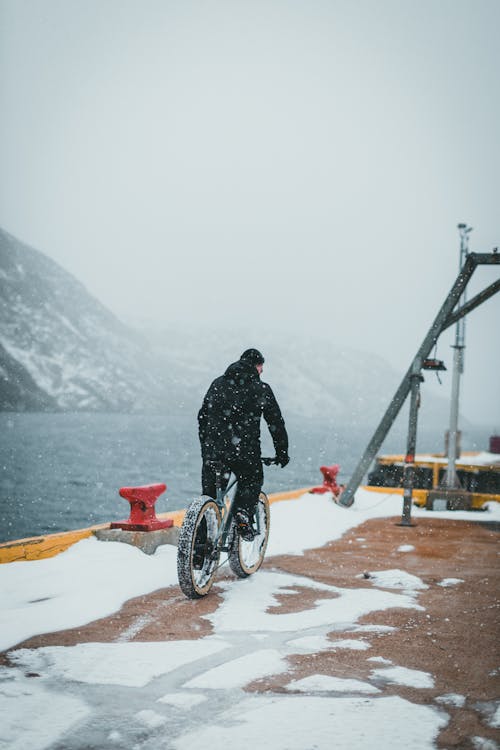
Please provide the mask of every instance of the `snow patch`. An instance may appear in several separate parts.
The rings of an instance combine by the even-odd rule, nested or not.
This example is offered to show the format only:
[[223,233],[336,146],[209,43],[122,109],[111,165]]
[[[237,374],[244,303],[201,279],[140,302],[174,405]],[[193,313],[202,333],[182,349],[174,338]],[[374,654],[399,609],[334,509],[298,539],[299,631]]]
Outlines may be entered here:
[[428,673],[421,671],[398,666],[389,667],[372,670],[372,676],[376,678],[380,678],[388,682],[401,685],[418,688],[430,688],[434,687],[434,678]]
[[157,728],[167,722],[167,718],[150,709],[144,709],[135,714],[135,718],[147,727],[150,728]]
[[371,657],[367,658],[367,661],[379,663],[388,664],[388,665],[392,664],[392,661],[381,656],[373,656],[375,657]]
[[168,704],[178,708],[182,708],[189,709],[203,702],[207,699],[207,696],[194,693],[178,693],[169,693],[158,699],[157,702]]
[[449,693],[436,697],[435,700],[439,703],[446,705],[456,707],[463,707],[467,699],[463,695],[454,693]]
[[331,642],[332,649],[339,649],[365,650],[371,647],[371,644],[361,639],[357,640],[353,639],[342,639]]
[[463,579],[455,578],[446,578],[444,579],[438,583],[439,586],[446,587],[450,587],[459,583],[464,582]]
[[375,502],[374,494],[360,488],[355,495],[356,502],[349,508],[341,507],[331,500],[331,495],[315,495],[308,493],[293,501],[271,504],[271,525],[267,556],[286,554],[301,555],[307,549],[319,547],[334,539],[339,539],[345,532],[371,518],[391,516],[401,514],[401,497],[392,494],[378,495]]
[[358,650],[365,650],[371,647],[371,644],[364,640],[360,639],[341,639],[333,641],[325,636],[313,635],[294,639],[287,642],[287,646],[307,651],[313,653],[325,650],[347,649]]
[[[367,589],[344,589],[317,582],[310,578],[260,570],[259,574],[243,581],[220,582],[223,590],[223,601],[216,611],[204,617],[213,623],[216,632],[241,631],[296,632],[320,626],[342,625],[346,628],[351,626],[358,618],[371,612],[393,607],[422,609],[411,596]],[[331,593],[332,598],[321,599],[310,609],[293,613],[272,614],[266,610],[278,604],[277,594],[291,592],[293,587],[303,586]]]
[[322,674],[317,674],[298,680],[291,681],[287,686],[287,690],[295,690],[308,693],[313,692],[357,692],[374,694],[381,691],[368,683],[353,679],[344,679]]
[[500,704],[498,704],[494,712],[492,717],[491,718],[488,722],[491,727],[496,728],[500,728]]
[[[498,465],[500,460],[498,454],[485,451],[481,451],[472,455],[463,454],[457,464],[457,469],[459,469],[460,465],[477,466],[481,466]],[[432,462],[442,464],[447,464],[449,459],[445,456],[438,456],[431,454],[417,454],[416,459],[418,461]]]
[[330,649],[332,646],[332,641],[325,636],[311,635],[313,636],[305,636],[288,641],[286,645],[294,649],[298,648],[309,652],[314,653]]
[[73,726],[90,715],[90,711],[86,704],[73,696],[46,690],[37,683],[31,684],[27,680],[23,679],[15,684],[4,683],[0,695],[0,724],[1,730],[0,747],[12,750],[26,750],[26,748],[44,748],[54,745]]
[[388,633],[393,632],[398,629],[392,626],[376,625],[361,625],[357,626],[346,628],[349,632],[356,632],[371,633],[369,632],[378,633]]
[[286,659],[282,657],[278,651],[271,649],[267,649],[250,653],[220,665],[187,682],[183,687],[188,688],[221,689],[241,688],[254,680],[287,671],[288,667]]
[[495,740],[490,739],[477,736],[473,736],[471,739],[473,744],[474,750],[498,750],[498,746]]
[[68,647],[45,647],[37,649],[21,649],[8,654],[12,661],[30,671],[42,672],[47,676],[67,679],[90,684],[111,684],[132,687],[143,687],[156,677],[171,672],[179,667],[219,652],[227,648],[228,644],[220,639],[209,637],[200,640],[157,642],[107,643],[84,643]]
[[366,750],[368,736],[370,748],[399,748],[403,744],[406,750],[432,750],[438,733],[447,723],[446,715],[431,707],[411,703],[398,697],[369,698],[365,696],[361,698],[305,696],[283,696],[263,697],[259,696],[245,699],[217,717],[217,722],[210,726],[205,725],[187,733],[173,741],[174,750],[185,750],[231,744],[237,739],[238,750],[253,750],[261,746],[264,736],[266,747],[293,750],[302,750],[313,747],[317,750],[332,750],[332,737],[336,747],[352,750]]
[[486,701],[475,704],[474,708],[482,713],[488,726],[495,728],[500,728],[500,701]]
[[[427,589],[428,587],[419,577],[398,569],[389,569],[391,570],[369,572],[369,579],[374,585],[384,588],[398,588],[410,592]],[[364,577],[364,574],[359,574],[358,578]]]

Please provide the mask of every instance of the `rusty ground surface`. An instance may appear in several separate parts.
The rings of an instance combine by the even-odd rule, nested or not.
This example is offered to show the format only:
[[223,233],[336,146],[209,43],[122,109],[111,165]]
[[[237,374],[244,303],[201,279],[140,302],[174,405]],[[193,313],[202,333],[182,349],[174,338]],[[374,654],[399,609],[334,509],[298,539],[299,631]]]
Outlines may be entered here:
[[[394,632],[370,632],[371,653],[389,659],[393,664],[432,673],[436,687],[425,690],[387,684],[380,685],[383,695],[398,695],[414,703],[437,705],[434,698],[447,693],[456,693],[467,697],[466,708],[442,707],[450,716],[449,724],[440,733],[437,743],[438,748],[472,750],[475,746],[471,738],[478,735],[499,742],[499,732],[486,723],[484,704],[500,698],[499,559],[500,532],[481,524],[431,518],[418,519],[412,528],[397,526],[398,518],[371,520],[347,532],[341,539],[302,555],[272,557],[264,563],[265,568],[308,577],[335,586],[350,588],[372,587],[372,582],[360,573],[399,568],[420,577],[430,588],[419,592],[417,600],[424,610],[394,609],[371,613],[360,620],[361,624],[395,626]],[[79,628],[37,636],[19,644],[15,648],[37,648],[50,645],[72,645],[84,642],[109,642],[119,640],[152,641],[199,638],[212,632],[212,625],[201,616],[216,610],[222,600],[216,585],[208,597],[197,601],[188,601],[177,587],[169,587],[129,601],[115,614]],[[284,692],[286,682],[315,674],[366,680],[376,664],[367,661],[367,651],[340,649],[289,657],[289,673],[255,681],[245,687],[248,692]],[[295,593],[281,595],[273,611],[280,614],[310,609],[318,599],[332,594],[298,587]],[[463,583],[447,587],[436,585],[444,578],[463,578]],[[412,544],[415,549],[402,555],[397,549],[401,544]],[[348,633],[348,638],[366,638],[366,633]],[[8,664],[8,656],[2,653],[0,663]],[[329,635],[332,640],[340,636],[338,631]]]

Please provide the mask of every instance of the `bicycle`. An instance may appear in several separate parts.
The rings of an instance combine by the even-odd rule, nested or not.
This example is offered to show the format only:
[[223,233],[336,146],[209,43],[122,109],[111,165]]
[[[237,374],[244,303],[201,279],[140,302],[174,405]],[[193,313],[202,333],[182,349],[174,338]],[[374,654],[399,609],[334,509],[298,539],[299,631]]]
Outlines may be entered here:
[[[262,565],[269,537],[270,517],[269,501],[265,493],[261,492],[252,521],[252,528],[255,534],[253,541],[245,541],[237,531],[233,510],[237,484],[237,479],[232,473],[224,487],[222,465],[214,464],[216,475],[216,498],[204,495],[194,499],[187,508],[180,532],[177,550],[177,566],[179,585],[184,594],[191,599],[198,599],[208,594],[218,569],[221,552],[227,552],[229,565],[234,574],[241,578],[245,578],[256,572]],[[277,464],[277,458],[262,457],[262,462],[266,465]],[[230,501],[227,494],[234,488],[233,496]]]

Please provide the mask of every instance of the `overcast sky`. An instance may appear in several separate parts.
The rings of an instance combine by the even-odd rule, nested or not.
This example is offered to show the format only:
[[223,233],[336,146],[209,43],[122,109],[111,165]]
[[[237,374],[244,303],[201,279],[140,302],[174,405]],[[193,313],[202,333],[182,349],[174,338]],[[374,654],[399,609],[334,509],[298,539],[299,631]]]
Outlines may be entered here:
[[[121,317],[146,319],[178,326],[199,321],[216,329],[226,323],[255,327],[255,346],[261,329],[276,329],[276,336],[316,332],[328,336],[333,346],[344,344],[381,353],[404,373],[458,272],[458,221],[472,224],[471,250],[486,252],[500,244],[500,63],[499,50],[500,4],[497,0],[235,0],[207,2],[181,0],[0,0],[1,97],[0,140],[1,169],[0,220],[2,227],[57,260]],[[468,318],[463,410],[469,418],[500,431],[499,294]],[[469,295],[498,278],[498,268],[477,271]],[[451,366],[450,336],[441,342],[438,353]]]

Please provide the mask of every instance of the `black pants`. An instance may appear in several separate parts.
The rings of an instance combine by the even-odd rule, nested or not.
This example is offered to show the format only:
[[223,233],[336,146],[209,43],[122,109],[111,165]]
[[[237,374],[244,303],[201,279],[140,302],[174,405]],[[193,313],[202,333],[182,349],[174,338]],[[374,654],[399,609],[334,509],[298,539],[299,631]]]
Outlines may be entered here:
[[[225,467],[223,473],[228,475],[232,471],[237,478],[238,483],[234,507],[236,509],[244,509],[253,515],[263,484],[263,472],[262,463],[259,456],[258,460],[244,461],[240,459],[229,461]],[[216,493],[216,474],[214,469],[210,463],[204,461],[202,465],[202,493],[215,499]]]

